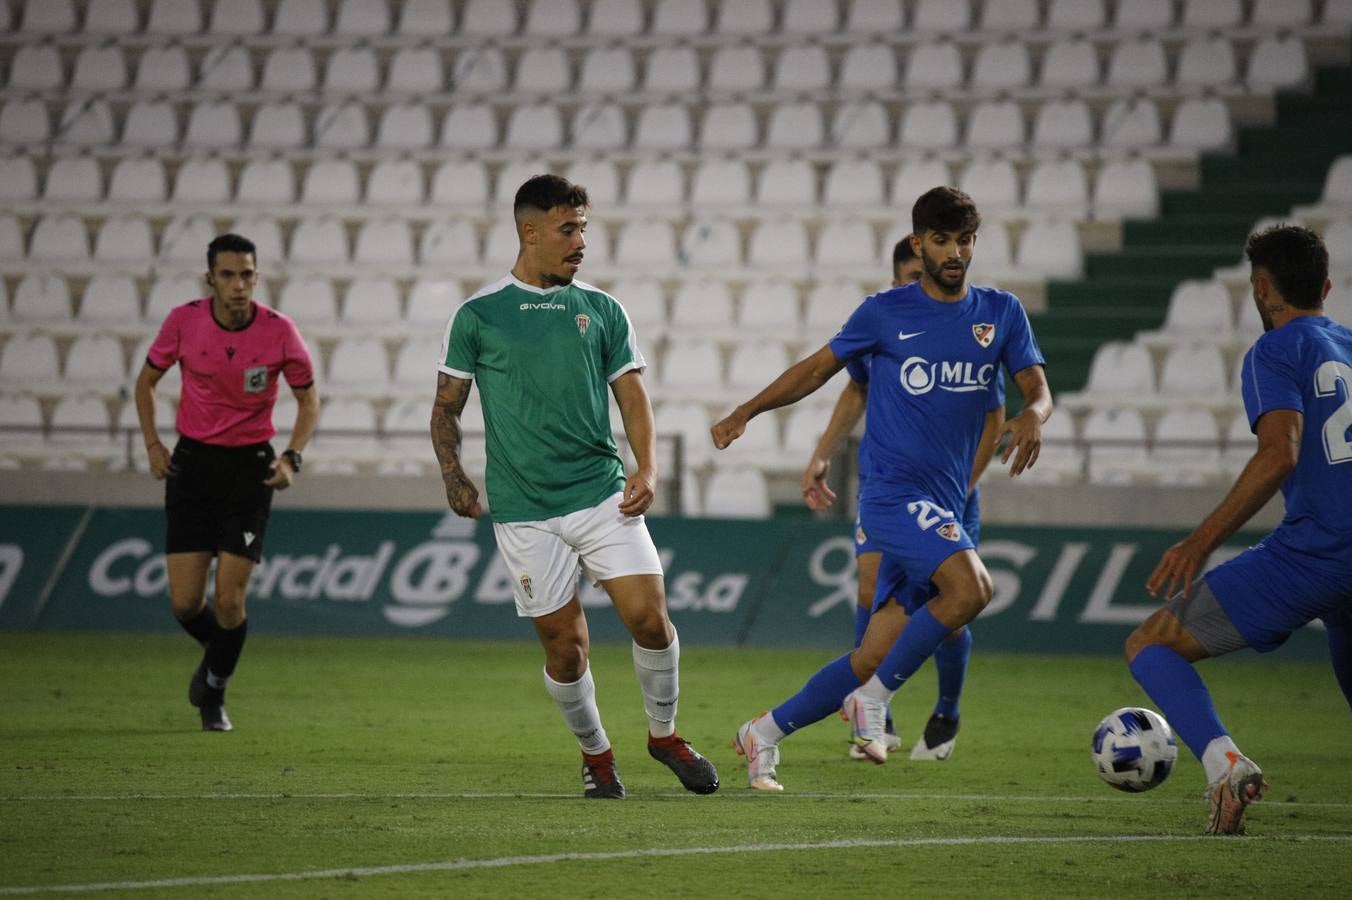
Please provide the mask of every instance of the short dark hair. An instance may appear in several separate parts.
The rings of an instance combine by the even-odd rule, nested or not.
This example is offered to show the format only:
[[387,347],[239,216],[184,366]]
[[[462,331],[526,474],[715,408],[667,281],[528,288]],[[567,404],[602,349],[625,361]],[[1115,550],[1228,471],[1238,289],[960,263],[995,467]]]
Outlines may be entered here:
[[940,186],[927,191],[916,200],[912,210],[913,234],[922,235],[928,230],[953,232],[957,233],[976,232],[979,228],[981,219],[973,199],[964,192],[952,187]]
[[560,176],[549,174],[535,175],[521,185],[515,196],[513,209],[514,215],[519,221],[526,210],[532,209],[547,212],[559,206],[588,208],[590,204],[586,189]]
[[256,247],[253,242],[242,236],[232,233],[227,233],[218,236],[209,243],[207,251],[208,270],[213,270],[216,259],[219,253],[230,252],[253,255],[256,265],[257,261]]
[[1264,269],[1270,276],[1276,289],[1287,302],[1300,309],[1320,309],[1323,303],[1323,287],[1328,278],[1328,252],[1321,238],[1308,228],[1295,225],[1275,225],[1250,235],[1246,245],[1246,254],[1252,267]]
[[911,235],[907,235],[898,241],[894,246],[892,256],[892,261],[894,269],[899,266],[904,264],[917,257],[911,243]]

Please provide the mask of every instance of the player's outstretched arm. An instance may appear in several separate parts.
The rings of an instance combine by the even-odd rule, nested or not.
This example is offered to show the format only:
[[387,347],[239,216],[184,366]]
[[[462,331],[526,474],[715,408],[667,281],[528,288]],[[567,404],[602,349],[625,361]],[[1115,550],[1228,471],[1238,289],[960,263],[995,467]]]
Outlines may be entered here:
[[433,447],[440,466],[448,502],[452,510],[462,517],[477,518],[483,512],[477,490],[463,470],[459,457],[462,439],[460,416],[467,401],[472,382],[439,372],[437,390],[431,418],[431,432]]
[[843,361],[838,360],[829,345],[825,345],[813,354],[794,364],[756,395],[713,426],[711,434],[716,449],[724,449],[743,433],[750,419],[763,412],[791,404],[817,390],[844,366]]
[[1263,414],[1257,424],[1258,449],[1242,471],[1224,500],[1190,535],[1166,551],[1147,581],[1147,590],[1153,596],[1171,597],[1178,589],[1188,592],[1209,555],[1264,506],[1277,491],[1298,462],[1303,424],[1303,413],[1287,409],[1275,409]]
[[1007,463],[1013,455],[1013,463],[1010,467],[1010,476],[1016,476],[1035,464],[1040,451],[1042,426],[1052,412],[1052,400],[1044,369],[1041,365],[1031,365],[1014,374],[1014,379],[1022,394],[1024,403],[1023,408],[1019,415],[1005,422],[1001,434],[1010,434],[1011,438],[1001,458],[1001,464]]
[[[286,450],[303,451],[311,439],[317,427],[320,410],[320,401],[316,386],[311,384],[304,387],[291,389],[297,402],[296,418]],[[288,488],[295,475],[290,462],[285,455],[280,455],[270,464],[270,476],[264,483],[279,490]]]
[[615,379],[611,385],[624,426],[627,439],[636,461],[636,471],[627,478],[623,497],[618,509],[624,515],[637,516],[646,511],[654,499],[658,475],[656,459],[655,423],[650,400],[641,373],[636,370],[632,370]]
[[832,459],[847,434],[851,433],[863,416],[866,407],[867,389],[866,384],[851,379],[842,391],[834,407],[826,428],[816,446],[801,479],[802,496],[806,505],[812,510],[823,510],[830,507],[836,496],[825,481]]

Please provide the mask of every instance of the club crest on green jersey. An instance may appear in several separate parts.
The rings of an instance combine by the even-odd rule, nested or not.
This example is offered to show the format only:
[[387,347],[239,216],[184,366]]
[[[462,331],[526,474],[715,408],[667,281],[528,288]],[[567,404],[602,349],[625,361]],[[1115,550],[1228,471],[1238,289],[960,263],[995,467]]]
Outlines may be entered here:
[[590,317],[586,314],[577,314],[575,318],[580,335],[585,337],[590,323]]

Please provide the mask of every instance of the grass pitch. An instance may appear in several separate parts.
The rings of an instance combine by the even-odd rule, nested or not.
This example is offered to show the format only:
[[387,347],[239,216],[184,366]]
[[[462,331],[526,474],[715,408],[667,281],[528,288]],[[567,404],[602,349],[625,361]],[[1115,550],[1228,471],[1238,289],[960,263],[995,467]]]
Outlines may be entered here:
[[[577,748],[540,683],[541,652],[533,644],[281,637],[253,634],[230,695],[233,734],[202,734],[185,690],[197,657],[185,636],[0,634],[0,895],[37,893],[196,897],[544,896],[565,897],[852,896],[895,892],[926,897],[1068,897],[1109,896],[1344,897],[1352,877],[1352,768],[1344,762],[1352,718],[1327,666],[1241,658],[1202,664],[1225,722],[1273,783],[1267,799],[1252,809],[1247,838],[1204,838],[1201,767],[1184,748],[1171,779],[1147,795],[1118,795],[1094,776],[1087,747],[1094,724],[1114,707],[1149,704],[1118,659],[993,655],[974,651],[956,754],[947,762],[911,762],[903,751],[882,767],[846,759],[845,726],[834,718],[795,735],[782,746],[783,796],[752,792],[728,742],[739,723],[792,693],[830,655],[809,651],[683,647],[680,731],[719,766],[723,785],[711,798],[689,795],[644,750],[645,722],[627,645],[599,645],[592,656],[599,701],[630,798],[619,803],[582,800]],[[929,665],[899,695],[893,709],[908,749],[934,703],[934,669]]]

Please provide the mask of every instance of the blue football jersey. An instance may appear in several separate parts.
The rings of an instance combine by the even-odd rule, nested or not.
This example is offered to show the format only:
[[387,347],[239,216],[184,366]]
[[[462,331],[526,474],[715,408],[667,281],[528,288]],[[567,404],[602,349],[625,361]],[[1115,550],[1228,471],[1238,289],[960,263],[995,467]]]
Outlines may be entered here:
[[1300,411],[1304,419],[1301,448],[1296,468],[1282,485],[1286,515],[1272,537],[1292,550],[1352,560],[1352,439],[1352,330],[1325,316],[1301,316],[1261,336],[1245,355],[1241,378],[1243,399],[1251,430],[1264,413],[1278,408]]
[[[848,360],[845,367],[850,378],[867,389],[869,379],[871,356],[865,356]],[[1003,374],[997,373],[994,379],[994,391],[990,401],[988,412],[1004,406],[1006,389]],[[857,455],[858,477],[862,480],[868,476],[871,465],[866,446],[861,442]]]
[[917,282],[867,297],[829,343],[837,359],[847,362],[870,355],[866,429],[861,449],[861,471],[866,457],[869,470],[860,495],[875,491],[891,494],[900,489],[915,489],[962,510],[975,452],[987,412],[1003,398],[1002,365],[1010,374],[1045,362],[1022,306],[1014,295],[993,288],[970,287],[964,299],[947,304],[930,298]]

